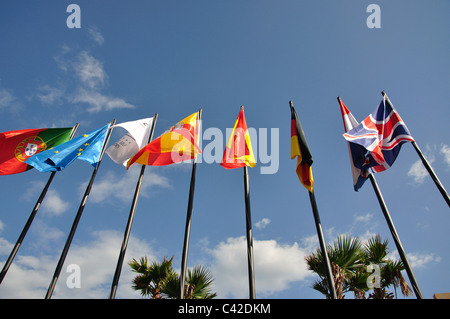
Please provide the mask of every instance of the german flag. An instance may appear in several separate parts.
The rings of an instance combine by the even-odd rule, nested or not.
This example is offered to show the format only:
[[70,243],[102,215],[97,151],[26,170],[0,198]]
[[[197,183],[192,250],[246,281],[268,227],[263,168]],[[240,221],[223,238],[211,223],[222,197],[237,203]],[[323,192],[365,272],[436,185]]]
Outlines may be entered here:
[[132,157],[131,157],[127,163],[127,169],[134,163],[152,166],[162,166],[184,161],[187,160],[194,159],[201,151],[198,145],[199,132],[198,115],[198,111],[197,113],[192,114],[180,121],[160,136],[145,146]]
[[229,138],[227,142],[222,161],[220,165],[227,169],[232,169],[247,166],[254,167],[256,163],[254,155],[252,148],[247,126],[244,114],[243,106],[242,105],[239,114]]
[[291,101],[290,100],[291,116],[291,159],[297,157],[297,161],[296,172],[301,183],[311,192],[313,191],[313,179],[311,167],[313,160],[301,125],[296,112]]

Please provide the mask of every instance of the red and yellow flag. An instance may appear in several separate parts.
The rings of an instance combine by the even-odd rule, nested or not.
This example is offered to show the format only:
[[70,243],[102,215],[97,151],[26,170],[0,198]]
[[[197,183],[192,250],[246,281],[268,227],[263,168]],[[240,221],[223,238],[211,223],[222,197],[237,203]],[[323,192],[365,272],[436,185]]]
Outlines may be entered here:
[[312,156],[309,149],[303,130],[295,110],[291,103],[291,159],[297,158],[296,172],[299,179],[303,186],[311,192],[313,191],[313,178],[311,166],[313,162]]
[[224,168],[229,169],[237,168],[246,166],[254,167],[256,163],[254,155],[252,148],[247,126],[244,114],[243,106],[242,105],[239,114],[229,138],[224,152],[223,157],[221,164]]
[[63,143],[69,140],[72,128],[43,128],[41,129],[28,129],[12,131],[0,133],[0,175],[4,175],[20,173],[33,168],[33,167],[24,162],[35,154]]
[[139,150],[127,163],[127,169],[134,163],[153,166],[159,166],[168,165],[187,160],[194,159],[201,151],[198,145],[199,134],[198,111],[180,121],[160,136]]

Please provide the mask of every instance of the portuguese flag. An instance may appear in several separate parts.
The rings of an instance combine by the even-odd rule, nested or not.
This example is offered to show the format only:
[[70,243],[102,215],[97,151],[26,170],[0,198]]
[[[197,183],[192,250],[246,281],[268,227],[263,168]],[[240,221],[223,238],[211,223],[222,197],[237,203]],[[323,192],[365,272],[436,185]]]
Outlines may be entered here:
[[32,168],[34,168],[26,164],[25,160],[37,153],[61,144],[69,140],[71,135],[72,127],[68,128],[53,128],[31,129],[19,130],[0,133],[0,175],[6,175],[20,173]]

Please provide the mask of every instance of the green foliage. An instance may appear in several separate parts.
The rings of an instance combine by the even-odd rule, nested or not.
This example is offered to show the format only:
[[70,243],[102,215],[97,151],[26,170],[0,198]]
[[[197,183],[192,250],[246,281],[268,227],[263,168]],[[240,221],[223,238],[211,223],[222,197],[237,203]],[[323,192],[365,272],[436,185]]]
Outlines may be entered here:
[[[401,273],[404,267],[401,261],[391,260],[387,258],[388,251],[388,240],[383,241],[380,235],[375,235],[365,243],[362,243],[359,238],[352,238],[349,236],[339,236],[335,242],[327,247],[327,251],[331,265],[336,292],[338,299],[345,299],[345,293],[349,292],[353,292],[356,298],[365,300],[367,291],[369,293],[369,298],[378,299],[390,299],[396,297],[396,288],[400,287],[402,294],[406,296],[410,295],[412,291],[403,277]],[[316,251],[305,258],[309,269],[319,275],[320,279],[314,282],[312,288],[322,293],[328,298],[330,298],[329,289],[326,277],[326,270],[321,250],[317,249]],[[374,276],[372,273],[367,271],[367,265],[374,264],[380,267],[379,280],[379,286],[373,288],[373,291],[369,292],[368,281],[372,280]],[[392,285],[395,290],[395,295],[386,289]]]
[[[167,261],[166,257],[161,263],[154,261],[149,265],[146,255],[137,262],[134,258],[129,264],[133,272],[138,274],[133,280],[132,289],[140,291],[142,296],[149,296],[153,299],[160,299],[167,298],[171,299],[178,298],[180,283],[180,276],[173,270],[172,265],[173,257]],[[216,297],[216,293],[212,293],[212,286],[214,279],[212,275],[208,269],[200,265],[196,265],[192,270],[188,268],[185,285],[185,299],[211,299]]]

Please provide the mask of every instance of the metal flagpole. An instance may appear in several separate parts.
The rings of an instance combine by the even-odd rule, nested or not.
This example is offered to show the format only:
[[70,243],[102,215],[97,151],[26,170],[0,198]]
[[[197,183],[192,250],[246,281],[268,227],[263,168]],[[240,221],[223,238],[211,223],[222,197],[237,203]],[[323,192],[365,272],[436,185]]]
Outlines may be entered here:
[[369,174],[369,177],[375,192],[383,213],[386,220],[389,228],[404,266],[409,278],[411,284],[414,291],[416,295],[417,299],[423,299],[423,296],[412,269],[409,263],[405,252],[402,245],[399,237],[392,220],[377,183],[373,174]]
[[76,216],[62,252],[53,277],[46,294],[45,299],[50,299],[52,295],[61,271],[63,265],[76,230],[78,224],[82,214],[91,189],[96,175],[102,160],[104,153],[105,149],[107,145],[113,129],[111,127],[115,124],[116,120],[114,119],[110,125],[109,131],[104,142],[99,158],[99,160],[93,172],[89,183],[87,187]]
[[[2,270],[0,274],[0,284],[1,284],[20,247],[32,223],[43,200],[45,196],[56,173],[56,171],[52,171],[50,176],[35,205],[33,210],[30,215],[17,241],[6,262],[4,265]],[[70,139],[72,139],[80,123],[76,123],[71,132]]]
[[256,297],[255,288],[254,267],[253,248],[253,244],[251,224],[250,196],[249,189],[249,183],[248,170],[247,166],[244,166],[244,188],[245,202],[246,224],[247,250],[248,263],[249,295],[249,299],[255,299]]
[[[114,299],[115,297],[118,284],[126,251],[131,230],[132,225],[134,218],[137,202],[139,196],[146,165],[141,165],[141,169],[140,174],[138,179],[130,212],[124,235],[122,244],[117,264],[110,293],[110,299]],[[151,142],[152,140],[158,114],[156,113],[153,118],[153,121],[147,144]]]
[[450,205],[450,198],[447,192],[440,181],[429,163],[419,148],[415,141],[412,142],[412,144],[419,156],[423,164],[427,170],[430,176],[434,182],[440,192],[444,198],[449,207]]
[[[425,157],[415,141],[411,142],[418,155],[422,162],[438,189],[444,198],[444,199],[448,205],[449,207],[450,205],[450,198],[447,192],[435,173],[431,166]],[[388,98],[386,95],[385,91],[380,92],[384,97]]]
[[[191,223],[193,208],[193,200],[195,188],[196,163],[196,156],[194,156],[192,168],[191,178],[187,212],[184,241],[183,245],[183,249],[181,266],[180,277],[179,298],[184,300],[185,290],[185,283],[186,273],[188,254],[190,233]],[[202,113],[202,109],[199,109],[198,114],[198,121],[200,126],[201,117]]]
[[[331,267],[327,251],[323,233],[320,219],[318,211],[315,196],[313,190],[311,186],[311,190],[308,189],[309,196],[312,209],[318,237],[321,251],[323,256],[323,260],[327,275],[327,281],[329,289],[331,299],[337,299],[333,273]],[[305,136],[299,137],[298,135],[301,134],[303,135],[301,125],[297,117],[292,101],[289,102],[291,113],[295,115],[296,127],[297,134],[299,146],[301,148],[300,144],[304,144],[304,148],[309,152]],[[307,154],[302,154],[303,159]],[[312,164],[312,157],[311,159],[311,163],[309,166]],[[304,142],[300,141],[304,140]]]
[[327,280],[330,292],[331,299],[337,299],[336,291],[335,289],[334,278],[332,272],[331,266],[327,252],[326,245],[324,239],[321,223],[318,211],[314,193],[313,191],[309,191],[309,195],[313,213],[317,232],[320,246],[322,252],[323,258],[326,268],[327,276]]

